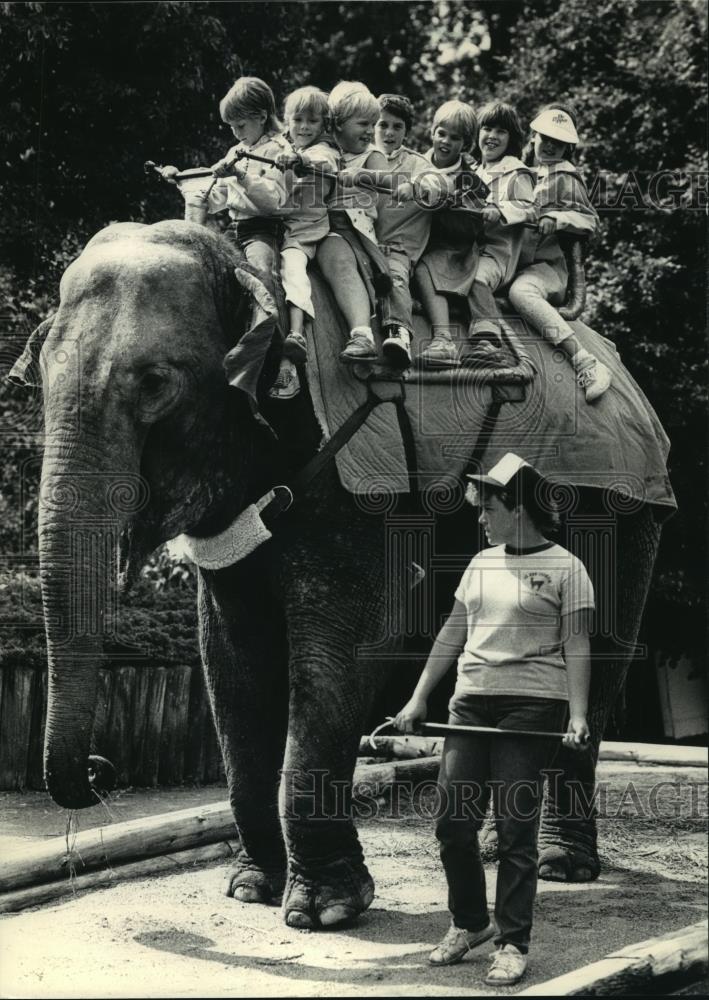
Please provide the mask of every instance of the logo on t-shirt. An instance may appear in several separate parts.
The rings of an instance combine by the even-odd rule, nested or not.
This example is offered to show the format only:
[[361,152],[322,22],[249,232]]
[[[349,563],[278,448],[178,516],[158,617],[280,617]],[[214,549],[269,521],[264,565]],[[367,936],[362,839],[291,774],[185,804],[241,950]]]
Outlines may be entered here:
[[552,581],[549,575],[541,571],[527,572],[523,576],[524,581],[530,586],[533,591],[540,592],[544,584],[551,584]]

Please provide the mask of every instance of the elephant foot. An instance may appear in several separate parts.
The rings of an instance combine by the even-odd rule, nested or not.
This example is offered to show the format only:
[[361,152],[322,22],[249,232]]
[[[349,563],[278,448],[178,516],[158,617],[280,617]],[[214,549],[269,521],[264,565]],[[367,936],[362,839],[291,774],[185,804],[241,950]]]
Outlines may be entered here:
[[539,877],[544,880],[560,882],[588,882],[596,880],[600,873],[600,863],[597,855],[590,855],[586,853],[556,846],[550,846],[540,851],[538,865]]
[[486,819],[479,834],[479,845],[480,855],[483,861],[490,862],[498,861],[498,842],[497,831],[493,822],[488,819]]
[[352,922],[369,907],[374,897],[374,883],[364,863],[354,863],[343,859],[306,873],[297,870],[290,873],[283,902],[284,918],[287,926],[303,929],[329,928]]
[[222,888],[224,894],[238,901],[248,903],[259,903],[269,905],[280,905],[285,885],[285,872],[277,869],[264,869],[259,867],[242,852],[231,866],[223,881]]

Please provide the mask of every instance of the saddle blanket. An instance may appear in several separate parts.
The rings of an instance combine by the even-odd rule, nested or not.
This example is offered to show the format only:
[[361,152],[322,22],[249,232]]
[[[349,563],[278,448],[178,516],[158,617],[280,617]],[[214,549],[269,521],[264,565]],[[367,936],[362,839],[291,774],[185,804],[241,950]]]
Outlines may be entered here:
[[[413,484],[410,475],[413,465],[424,501],[444,505],[464,488],[463,472],[475,465],[486,470],[507,452],[513,450],[554,481],[612,490],[622,498],[656,504],[659,516],[667,516],[677,507],[665,466],[670,443],[652,407],[622,362],[614,345],[578,320],[571,324],[580,343],[611,369],[614,383],[595,403],[587,404],[566,356],[510,314],[504,325],[505,358],[492,367],[465,356],[469,349],[464,327],[459,328],[461,367],[429,372],[413,366],[401,374],[382,364],[345,365],[338,359],[349,333],[324,281],[314,272],[312,280],[315,315],[307,374],[315,411],[325,435],[329,438],[372,391],[383,400],[335,457],[341,485],[353,494],[366,495],[410,493]],[[412,352],[414,359],[430,339],[430,329],[423,317],[416,317]],[[407,423],[412,431],[408,464],[406,451]],[[397,407],[406,413],[401,421]]]

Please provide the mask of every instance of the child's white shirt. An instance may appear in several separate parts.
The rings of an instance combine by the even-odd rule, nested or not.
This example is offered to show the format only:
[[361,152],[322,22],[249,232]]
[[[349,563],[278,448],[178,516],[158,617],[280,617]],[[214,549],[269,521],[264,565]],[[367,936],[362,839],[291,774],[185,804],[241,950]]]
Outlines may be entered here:
[[[234,221],[261,216],[278,215],[286,200],[286,186],[283,172],[274,166],[246,158],[237,162],[245,167],[250,182],[248,192],[237,177],[220,178],[211,190],[208,200],[209,212],[213,214],[226,208]],[[292,150],[284,136],[272,133],[261,137],[252,145],[240,143],[232,147],[227,154],[227,158],[240,151],[251,153],[258,156],[274,160],[278,154]]]

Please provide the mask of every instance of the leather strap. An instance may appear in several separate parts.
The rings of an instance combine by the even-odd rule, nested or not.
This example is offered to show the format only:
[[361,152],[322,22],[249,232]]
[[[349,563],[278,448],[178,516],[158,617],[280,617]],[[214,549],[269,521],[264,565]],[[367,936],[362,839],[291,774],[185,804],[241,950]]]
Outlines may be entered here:
[[413,498],[418,498],[419,489],[417,463],[413,430],[407,413],[404,406],[405,400],[403,379],[401,379],[401,396],[381,398],[372,389],[371,381],[367,381],[367,398],[344,422],[326,443],[286,485],[280,485],[273,488],[274,496],[261,511],[261,518],[269,529],[274,520],[291,505],[340,450],[353,436],[375,408],[383,403],[391,402],[395,405],[407,463],[410,491]]

